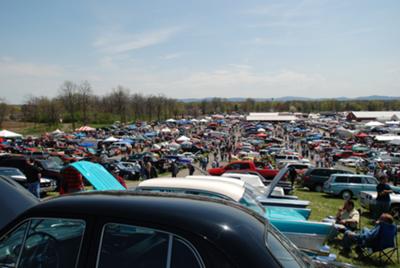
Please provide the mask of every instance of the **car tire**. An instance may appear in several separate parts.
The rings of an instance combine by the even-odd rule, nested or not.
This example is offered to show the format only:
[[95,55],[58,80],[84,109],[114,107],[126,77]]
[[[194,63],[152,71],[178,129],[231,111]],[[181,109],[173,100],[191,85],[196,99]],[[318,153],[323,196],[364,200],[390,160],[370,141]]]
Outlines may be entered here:
[[314,187],[314,191],[318,192],[322,192],[323,190],[323,186],[319,184]]
[[399,220],[400,220],[400,205],[399,205],[395,204],[397,205],[392,205],[390,209],[390,213],[393,217],[394,219]]
[[341,196],[344,200],[348,200],[352,199],[353,195],[351,191],[346,190],[341,192]]

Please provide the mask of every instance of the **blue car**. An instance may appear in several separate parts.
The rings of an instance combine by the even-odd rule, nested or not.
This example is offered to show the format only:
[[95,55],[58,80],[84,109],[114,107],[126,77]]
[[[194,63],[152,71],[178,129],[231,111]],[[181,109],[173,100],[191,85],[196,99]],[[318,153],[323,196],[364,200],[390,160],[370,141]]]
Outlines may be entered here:
[[[375,177],[367,175],[349,174],[334,174],[330,176],[329,180],[324,183],[323,189],[325,193],[331,195],[335,196],[339,196],[346,200],[353,198],[358,198],[361,191],[376,191],[378,181]],[[400,191],[400,187],[392,187],[393,191],[397,192]]]

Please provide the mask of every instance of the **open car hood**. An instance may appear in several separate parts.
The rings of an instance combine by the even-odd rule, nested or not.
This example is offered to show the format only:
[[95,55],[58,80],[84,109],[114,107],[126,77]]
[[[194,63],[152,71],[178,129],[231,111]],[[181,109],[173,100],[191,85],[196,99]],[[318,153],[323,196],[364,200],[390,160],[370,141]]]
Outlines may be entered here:
[[0,230],[8,224],[25,211],[39,203],[40,201],[26,189],[12,179],[0,175],[0,201],[1,205],[0,214]]
[[283,167],[273,179],[269,185],[269,189],[266,194],[267,197],[271,197],[272,194],[274,189],[277,185],[279,181],[283,178],[288,171],[288,169],[285,165],[285,167]]
[[98,164],[86,161],[80,161],[69,165],[70,166],[74,167],[77,171],[81,173],[84,178],[91,183],[95,190],[126,190],[114,177],[114,176],[107,171],[104,167]]

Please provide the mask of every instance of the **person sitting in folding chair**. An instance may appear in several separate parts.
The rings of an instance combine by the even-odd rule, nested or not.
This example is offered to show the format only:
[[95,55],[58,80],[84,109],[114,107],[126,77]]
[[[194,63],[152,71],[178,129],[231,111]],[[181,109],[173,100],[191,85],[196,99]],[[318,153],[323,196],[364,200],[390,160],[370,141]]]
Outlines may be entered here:
[[[381,261],[386,260],[386,261],[390,260],[394,253],[397,252],[397,257],[398,259],[397,245],[396,241],[397,231],[397,226],[393,224],[393,217],[389,214],[383,213],[380,217],[375,226],[371,229],[365,228],[359,233],[355,233],[350,231],[346,231],[343,240],[343,253],[347,254],[351,251],[351,247],[353,244],[357,244],[356,250],[359,255],[363,256],[370,256],[374,254],[374,253],[378,253],[378,259]],[[385,252],[384,249],[392,249]]]

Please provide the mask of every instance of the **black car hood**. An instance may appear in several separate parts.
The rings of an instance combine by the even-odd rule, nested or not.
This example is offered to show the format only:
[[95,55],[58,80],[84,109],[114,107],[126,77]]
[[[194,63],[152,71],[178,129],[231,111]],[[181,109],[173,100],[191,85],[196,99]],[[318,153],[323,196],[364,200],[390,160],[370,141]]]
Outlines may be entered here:
[[0,230],[3,228],[13,220],[28,209],[34,206],[39,203],[39,199],[34,196],[27,190],[19,184],[13,180],[4,176],[0,176],[0,202],[1,206],[0,215]]

